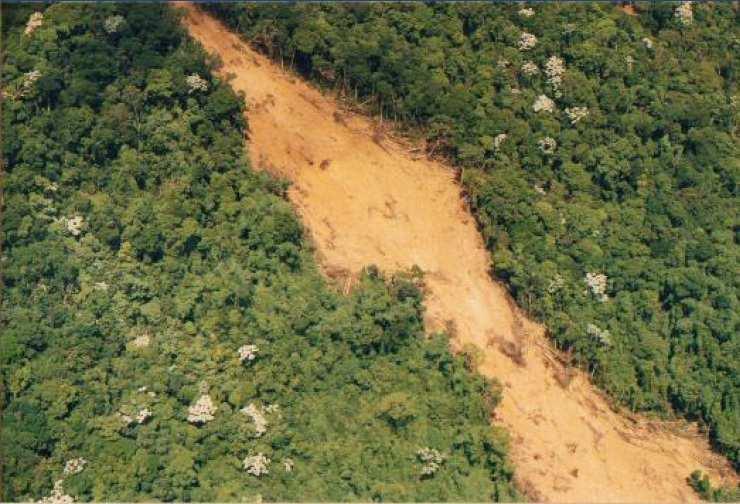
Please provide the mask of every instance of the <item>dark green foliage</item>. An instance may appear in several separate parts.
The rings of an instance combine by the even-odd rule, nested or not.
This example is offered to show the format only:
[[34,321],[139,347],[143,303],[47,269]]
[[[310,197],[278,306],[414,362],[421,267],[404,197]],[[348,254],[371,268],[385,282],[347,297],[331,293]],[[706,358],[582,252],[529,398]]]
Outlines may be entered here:
[[740,487],[731,488],[721,487],[717,488],[712,486],[709,478],[700,471],[697,470],[692,472],[688,480],[693,489],[700,495],[702,499],[712,502],[738,502],[740,499]]
[[[301,227],[282,195],[285,185],[248,169],[244,153],[242,103],[225,84],[214,78],[201,50],[187,39],[167,5],[77,6],[59,4],[45,10],[44,24],[31,37],[20,34],[32,9],[4,5],[3,88],[15,94],[3,102],[4,203],[2,225],[4,287],[0,319],[2,501],[33,500],[48,494],[69,459],[82,456],[88,462],[82,472],[64,477],[64,491],[80,500],[133,501],[330,500],[503,500],[515,497],[504,434],[489,425],[494,389],[482,377],[469,374],[462,358],[450,356],[444,336],[423,336],[421,295],[410,278],[384,279],[372,268],[349,297],[340,296],[325,285],[306,247]],[[187,422],[188,407],[207,391],[217,407],[213,420],[199,427]],[[434,477],[422,479],[417,450],[429,446],[447,457]],[[267,432],[259,437],[248,417],[238,411],[249,404],[280,406],[267,414]],[[272,459],[269,474],[258,478],[244,471],[242,459],[260,452]],[[256,360],[240,364],[238,350],[245,343],[259,346]],[[19,93],[25,74],[37,69],[43,74],[26,93]],[[207,80],[208,90],[190,90],[186,78],[194,73]],[[123,421],[145,407],[152,413],[145,423]],[[78,236],[70,232],[67,220],[79,215],[83,219]],[[112,33],[104,25],[115,14],[126,18]],[[150,345],[137,348],[133,341],[148,334]],[[293,472],[285,472],[283,462],[293,459]]]
[[[274,57],[282,59],[323,84],[369,103],[378,111],[424,131],[431,153],[444,153],[464,168],[462,182],[494,261],[496,275],[505,280],[519,303],[547,324],[556,343],[575,357],[614,398],[636,410],[667,414],[673,411],[706,421],[714,440],[736,465],[740,452],[740,330],[737,178],[740,171],[737,126],[738,9],[729,3],[694,3],[694,23],[684,26],[674,16],[675,3],[645,3],[639,16],[629,16],[607,3],[532,4],[536,15],[523,18],[520,4],[382,4],[210,5],[209,9]],[[567,69],[558,93],[543,72],[550,56],[562,57]],[[584,282],[586,273],[602,273],[608,276],[606,303],[591,293]],[[532,103],[543,93],[556,102],[555,113],[535,112]],[[539,38],[535,47],[525,52],[518,48],[519,36],[525,31]],[[573,124],[564,111],[570,107],[588,107],[589,116]],[[554,153],[544,154],[537,142],[548,136],[558,142]],[[541,73],[529,77],[520,70],[527,60],[536,63]],[[588,324],[610,333],[607,338],[595,337]],[[500,133],[509,135],[496,149],[495,139]]]

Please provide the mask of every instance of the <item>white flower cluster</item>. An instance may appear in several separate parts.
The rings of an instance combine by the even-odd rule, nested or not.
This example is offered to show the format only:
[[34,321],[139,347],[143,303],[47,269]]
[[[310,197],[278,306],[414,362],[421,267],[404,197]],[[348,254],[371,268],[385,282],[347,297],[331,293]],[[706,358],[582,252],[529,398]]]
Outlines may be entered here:
[[63,480],[59,480],[55,481],[53,489],[50,495],[46,497],[39,501],[40,504],[71,504],[75,502],[72,496],[64,494],[63,487]]
[[536,99],[533,105],[533,111],[538,112],[543,111],[552,113],[555,109],[555,105],[554,101],[545,95],[539,95]]
[[24,74],[23,80],[21,84],[21,89],[19,95],[24,96],[28,94],[32,89],[35,83],[42,77],[42,73],[38,70],[34,70]]
[[120,15],[115,15],[109,17],[105,19],[104,24],[104,28],[107,33],[112,34],[118,32],[118,31],[124,23],[125,21],[124,17]]
[[189,407],[187,420],[191,423],[204,423],[214,419],[213,414],[217,409],[209,395],[202,395],[198,400],[198,401]]
[[550,137],[544,137],[538,141],[539,149],[545,154],[550,154],[554,153],[557,148],[557,141]]
[[563,278],[560,274],[556,274],[550,282],[547,288],[548,293],[554,294],[563,288],[565,283]]
[[294,467],[294,462],[291,458],[287,458],[283,460],[283,465],[285,472],[292,472],[292,471]]
[[648,50],[653,49],[654,45],[653,40],[647,37],[644,37],[642,40],[643,43]]
[[106,291],[108,290],[109,286],[106,282],[96,282],[93,286],[95,290]]
[[693,21],[692,1],[687,1],[681,3],[675,10],[674,14],[678,21],[685,26],[691,25]]
[[188,93],[192,93],[196,91],[207,91],[208,87],[208,82],[197,74],[192,74],[186,77],[186,83],[189,89]]
[[37,177],[39,178],[35,178],[36,183],[42,187],[45,191],[52,192],[58,192],[59,186],[56,182],[50,181],[48,179],[41,177]]
[[256,455],[248,456],[244,459],[243,464],[248,473],[258,477],[264,474],[269,474],[269,466],[272,461],[261,452]]
[[546,191],[542,186],[538,184],[534,184],[533,187],[535,191],[536,192],[541,195],[546,195]]
[[573,107],[567,108],[565,110],[566,115],[569,117],[571,124],[575,124],[589,115],[589,110],[585,107]]
[[493,143],[494,149],[498,150],[506,139],[509,137],[506,133],[500,133],[494,137]]
[[135,422],[139,424],[145,423],[148,419],[152,417],[153,413],[148,408],[144,408],[138,411],[135,418],[129,415],[123,413],[119,413],[120,418],[127,426]]
[[432,448],[425,447],[417,450],[417,456],[424,465],[421,471],[422,476],[430,476],[436,473],[439,469],[444,460],[444,456],[437,450]]
[[531,61],[527,61],[522,65],[521,70],[522,74],[529,76],[535,75],[539,73],[539,69],[537,65]]
[[266,418],[260,408],[252,403],[251,403],[246,407],[241,409],[240,411],[251,418],[255,425],[255,430],[257,437],[262,436],[267,430],[268,422]]
[[565,71],[565,67],[564,60],[557,56],[551,56],[547,61],[545,67],[545,72],[548,78],[547,81],[555,90],[559,90],[562,81],[562,77]]
[[635,60],[631,55],[627,55],[625,58],[625,63],[627,64],[628,70],[632,71]]
[[608,277],[604,274],[598,273],[587,272],[584,280],[593,294],[603,302],[607,301],[608,297],[606,293]]
[[260,349],[255,345],[244,345],[238,349],[239,358],[240,362],[251,361],[255,359]]
[[77,215],[71,218],[65,218],[64,220],[67,231],[74,236],[79,236],[82,232],[81,230],[84,224],[84,220],[82,216]]
[[535,13],[533,9],[531,8],[523,8],[518,11],[518,14],[522,17],[528,18],[533,16]]
[[82,471],[87,462],[84,458],[76,458],[68,460],[65,464],[65,466],[63,471],[65,475],[73,475],[78,473]]
[[136,419],[137,423],[142,424],[146,422],[149,418],[151,418],[153,413],[148,408],[144,408],[140,410],[139,410],[137,414]]
[[505,68],[509,66],[510,64],[509,60],[505,59],[501,59],[497,61],[497,66],[500,68]]
[[149,346],[151,341],[150,335],[147,333],[143,333],[134,339],[131,343],[133,347],[138,348],[144,348]]
[[522,32],[519,41],[519,49],[523,51],[531,49],[537,44],[537,37],[534,35],[527,32]]
[[42,12],[35,12],[31,14],[27,22],[24,32],[25,35],[31,35],[35,30],[43,25],[43,19],[44,17]]
[[590,323],[587,326],[586,330],[589,336],[597,339],[602,344],[606,346],[611,346],[612,343],[609,330],[603,330],[594,324]]

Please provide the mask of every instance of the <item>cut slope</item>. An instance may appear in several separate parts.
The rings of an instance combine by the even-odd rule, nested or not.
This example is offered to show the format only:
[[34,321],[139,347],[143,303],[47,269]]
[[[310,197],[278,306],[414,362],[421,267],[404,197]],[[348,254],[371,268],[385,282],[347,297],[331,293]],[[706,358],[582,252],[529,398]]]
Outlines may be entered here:
[[465,208],[451,170],[433,161],[412,158],[399,144],[383,137],[371,121],[342,111],[335,102],[249,48],[219,22],[188,4],[185,23],[192,36],[223,61],[222,76],[233,74],[232,87],[245,93],[249,102],[250,152],[254,166],[291,179],[290,197],[315,242],[327,273],[350,276],[370,263],[390,271],[418,265],[427,275],[427,323],[430,330],[454,326],[457,345],[472,343],[484,350],[480,372],[498,378],[505,386],[496,421],[506,426],[512,436],[512,454],[522,487],[536,498],[553,501],[683,501],[697,498],[685,483],[688,473],[700,467],[716,479],[736,477],[725,461],[712,453],[706,441],[691,426],[673,426],[617,414],[581,373],[576,373],[565,387],[564,372],[540,327],[519,315],[502,286],[489,279],[489,259],[472,218]]

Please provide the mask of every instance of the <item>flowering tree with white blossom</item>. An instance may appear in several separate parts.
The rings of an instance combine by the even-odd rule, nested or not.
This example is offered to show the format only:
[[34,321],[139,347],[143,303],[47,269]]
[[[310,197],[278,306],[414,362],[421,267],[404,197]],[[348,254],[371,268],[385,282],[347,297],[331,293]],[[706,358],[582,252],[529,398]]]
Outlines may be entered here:
[[675,10],[675,16],[679,23],[685,26],[690,26],[693,22],[693,10],[691,1],[684,1],[677,6]]
[[569,119],[571,124],[575,124],[585,118],[589,115],[589,110],[585,107],[570,107],[565,109],[565,112]]
[[539,95],[533,104],[533,109],[536,113],[542,111],[550,113],[554,112],[555,108],[555,104],[554,101],[545,95]]
[[432,477],[441,467],[445,458],[438,450],[427,447],[417,450],[417,457],[423,464],[421,471],[421,475],[424,477]]
[[84,458],[78,457],[79,458],[74,458],[66,461],[64,469],[64,475],[73,475],[81,472],[84,468],[87,462]]
[[188,87],[188,93],[200,92],[204,92],[208,90],[208,82],[199,75],[197,74],[192,74],[186,77],[186,83]]
[[269,474],[269,466],[272,461],[261,452],[254,455],[247,456],[243,461],[243,466],[249,474],[259,477],[263,475]]
[[105,19],[104,24],[104,28],[107,33],[112,34],[117,33],[125,23],[125,18],[120,15],[115,15]]
[[602,273],[587,272],[584,280],[590,290],[600,301],[604,302],[608,300],[608,297],[606,293],[608,277]]
[[533,9],[531,8],[523,8],[518,11],[518,14],[522,17],[527,18],[532,17],[535,13]]
[[30,35],[37,29],[43,25],[44,16],[42,12],[33,12],[30,16],[27,22],[24,32],[25,35]]
[[559,91],[562,83],[562,77],[565,72],[565,64],[563,59],[557,56],[551,56],[547,61],[545,67],[545,73],[547,76],[547,82],[552,86],[554,90]]
[[542,153],[547,154],[553,154],[557,148],[557,144],[556,140],[550,137],[545,137],[537,141],[538,145]]
[[531,61],[527,61],[522,65],[521,69],[521,73],[526,76],[531,76],[535,75],[539,73],[539,69],[537,65]]
[[191,423],[196,424],[203,424],[214,419],[214,414],[217,408],[209,395],[202,395],[194,404],[189,407],[187,420]]
[[62,479],[54,481],[53,489],[50,495],[45,497],[39,501],[38,500],[39,504],[72,504],[75,502],[74,498],[64,493],[63,484],[64,483]]
[[254,424],[256,436],[259,437],[263,435],[267,431],[268,423],[263,411],[257,406],[253,403],[250,403],[249,405],[239,411],[251,418]]
[[250,362],[254,360],[259,352],[259,348],[255,345],[251,344],[241,346],[238,350],[238,353],[240,362]]
[[518,46],[520,50],[525,51],[529,50],[535,47],[538,40],[536,36],[530,33],[526,32],[521,33],[519,41]]

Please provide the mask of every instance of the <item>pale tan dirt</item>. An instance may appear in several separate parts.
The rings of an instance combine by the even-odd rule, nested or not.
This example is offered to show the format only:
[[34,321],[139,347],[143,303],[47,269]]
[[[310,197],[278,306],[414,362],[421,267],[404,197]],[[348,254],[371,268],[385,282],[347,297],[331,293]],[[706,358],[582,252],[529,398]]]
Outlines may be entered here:
[[[222,77],[233,73],[232,87],[245,93],[249,106],[249,150],[254,166],[292,180],[289,196],[316,245],[320,261],[329,276],[350,278],[370,263],[390,272],[418,265],[426,274],[427,328],[456,327],[455,346],[473,343],[483,350],[482,374],[498,378],[504,385],[504,396],[493,421],[505,426],[512,436],[511,452],[520,485],[533,499],[562,502],[671,502],[698,500],[685,481],[689,472],[700,467],[716,479],[736,477],[725,461],[711,452],[706,441],[690,426],[653,423],[637,417],[617,414],[582,374],[577,372],[565,389],[562,385],[563,368],[540,327],[519,315],[503,287],[489,278],[490,261],[472,217],[465,208],[451,169],[430,160],[414,158],[398,143],[378,134],[374,121],[345,112],[332,100],[254,51],[213,18],[186,4],[187,16],[184,22],[193,37],[223,60]],[[509,357],[520,349],[523,359]]]
[[632,4],[623,4],[618,7],[618,9],[622,11],[624,13],[631,16],[637,16],[638,14],[636,7]]

